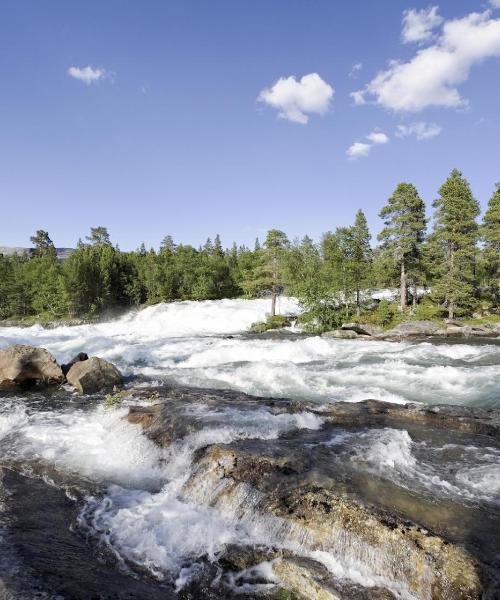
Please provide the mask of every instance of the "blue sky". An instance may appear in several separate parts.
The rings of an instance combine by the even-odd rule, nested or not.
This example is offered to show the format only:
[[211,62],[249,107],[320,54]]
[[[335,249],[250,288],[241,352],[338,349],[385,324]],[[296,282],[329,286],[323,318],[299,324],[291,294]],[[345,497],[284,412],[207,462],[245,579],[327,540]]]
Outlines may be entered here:
[[79,1],[0,0],[0,245],[25,245],[36,228],[47,229],[57,246],[72,246],[95,225],[108,226],[113,241],[125,249],[134,249],[142,242],[156,247],[167,233],[177,241],[197,245],[219,232],[224,244],[249,243],[273,226],[284,229],[291,238],[307,233],[317,238],[326,230],[351,223],[358,208],[364,209],[374,234],[382,227],[377,213],[399,181],[413,181],[429,206],[453,166],[463,171],[484,208],[500,176],[500,1],[449,0],[434,4],[414,1],[244,0],[93,0]]

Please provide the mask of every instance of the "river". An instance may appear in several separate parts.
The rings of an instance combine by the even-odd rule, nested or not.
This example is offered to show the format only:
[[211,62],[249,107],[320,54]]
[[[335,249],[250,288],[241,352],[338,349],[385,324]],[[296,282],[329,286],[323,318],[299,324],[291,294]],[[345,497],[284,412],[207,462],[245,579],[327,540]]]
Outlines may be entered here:
[[[405,428],[333,429],[322,416],[323,408],[338,401],[357,402],[368,398],[390,402],[449,403],[472,407],[499,408],[500,345],[492,341],[450,343],[338,340],[305,335],[294,329],[277,336],[253,336],[245,333],[249,326],[265,317],[268,301],[223,300],[156,305],[106,323],[47,329],[40,327],[0,329],[0,348],[18,342],[46,347],[61,363],[81,351],[108,359],[122,369],[128,385],[205,389],[196,402],[172,397],[170,414],[173,442],[160,446],[144,435],[140,427],[126,422],[127,406],[108,408],[102,395],[80,397],[65,389],[52,392],[4,393],[0,396],[0,464],[2,471],[0,507],[0,596],[16,600],[110,598],[239,598],[271,593],[277,582],[265,560],[257,573],[226,577],[224,595],[211,595],[210,585],[191,587],[207,564],[214,564],[228,545],[279,547],[298,552],[296,541],[269,531],[269,525],[241,515],[235,505],[218,505],[208,490],[185,493],[202,449],[214,444],[302,460],[311,481],[350,481],[357,494],[367,494],[365,481],[380,481],[379,498],[391,493],[394,506],[407,506],[408,497],[417,497],[426,503],[453,507],[451,520],[475,519],[481,510],[486,528],[500,524],[500,446],[474,438],[457,439]],[[319,561],[335,576],[369,588],[380,585],[399,598],[426,598],[372,569],[370,565],[331,551],[320,554],[302,548],[302,554]],[[301,410],[280,410],[279,397],[310,403]],[[283,312],[297,312],[294,300],[281,299]],[[498,549],[490,539],[483,554],[492,557]],[[241,392],[265,398],[253,401],[237,394]]]

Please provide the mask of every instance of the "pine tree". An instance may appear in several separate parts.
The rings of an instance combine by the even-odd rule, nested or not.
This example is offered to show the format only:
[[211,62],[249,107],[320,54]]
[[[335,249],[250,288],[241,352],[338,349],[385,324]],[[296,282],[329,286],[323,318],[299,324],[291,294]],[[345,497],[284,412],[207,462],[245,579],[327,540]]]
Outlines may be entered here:
[[495,192],[489,201],[487,210],[484,216],[482,230],[482,238],[484,242],[484,256],[486,264],[486,269],[491,296],[494,305],[498,307],[500,304],[500,183],[497,183]]
[[99,226],[98,227],[91,228],[91,234],[85,238],[90,241],[91,244],[103,246],[111,245],[110,236],[106,227]]
[[384,221],[385,227],[378,236],[378,240],[382,241],[384,254],[392,259],[399,267],[400,279],[400,311],[404,311],[408,303],[408,283],[411,278],[416,279],[419,267],[421,247],[424,237],[426,227],[425,206],[414,185],[407,183],[400,183],[379,214]]
[[439,198],[434,201],[433,205],[436,210],[434,216],[434,232],[431,239],[440,257],[438,272],[438,278],[433,287],[433,296],[440,300],[447,309],[449,318],[453,319],[456,314],[470,311],[474,303],[475,281],[474,263],[478,236],[478,227],[476,219],[480,212],[479,204],[474,198],[468,182],[457,169],[454,169],[439,191]]
[[371,237],[366,218],[362,210],[360,208],[357,212],[354,225],[351,229],[352,249],[352,264],[351,269],[356,296],[356,311],[359,316],[361,306],[360,295],[361,290],[366,289],[369,285],[371,278],[371,272],[372,250],[370,245]]
[[286,235],[283,231],[273,229],[268,231],[264,244],[265,248],[265,268],[269,274],[271,279],[271,293],[272,297],[271,312],[272,317],[276,316],[276,301],[278,296],[282,289],[283,281],[283,264],[284,252],[289,245],[289,241]]
[[37,230],[34,236],[30,237],[30,240],[34,247],[33,256],[40,257],[48,255],[55,257],[56,255],[56,250],[54,245],[47,231],[41,230]]

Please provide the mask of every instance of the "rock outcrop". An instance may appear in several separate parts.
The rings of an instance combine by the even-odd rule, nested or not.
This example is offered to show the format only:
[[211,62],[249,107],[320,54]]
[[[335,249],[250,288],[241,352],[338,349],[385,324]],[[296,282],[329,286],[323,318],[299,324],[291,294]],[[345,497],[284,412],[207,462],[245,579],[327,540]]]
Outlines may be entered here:
[[[340,560],[347,554],[354,569],[367,569],[365,576],[387,583],[388,590],[398,588],[418,599],[449,600],[479,600],[482,596],[481,570],[474,558],[458,545],[451,544],[414,523],[403,521],[383,510],[365,506],[357,500],[335,490],[311,485],[293,486],[290,490],[286,484],[276,487],[275,481],[286,479],[287,466],[282,459],[263,457],[231,448],[212,446],[204,452],[195,471],[184,487],[183,494],[188,498],[209,503],[224,514],[263,523],[266,530],[273,531],[278,542],[287,549],[299,545],[311,552],[326,552]],[[282,576],[288,574],[286,587],[293,591],[300,587],[306,589],[301,579],[314,580],[313,573],[282,568]],[[316,582],[313,588],[317,598],[332,600],[336,598],[334,592]]]
[[121,386],[124,382],[121,374],[115,366],[106,360],[96,357],[92,357],[85,360],[74,363],[69,370],[66,376],[67,381],[79,392],[83,394],[91,394],[99,391]]
[[322,333],[322,337],[330,338],[345,339],[356,339],[361,337],[356,331],[350,330],[338,329]]
[[18,385],[32,385],[39,384],[44,385],[59,384],[64,381],[64,376],[60,367],[53,356],[46,349],[25,345],[12,345],[0,351],[0,387],[10,387]]
[[366,323],[359,323],[354,322],[342,324],[341,330],[353,331],[360,335],[365,336],[376,336],[383,333],[383,328],[377,325]]

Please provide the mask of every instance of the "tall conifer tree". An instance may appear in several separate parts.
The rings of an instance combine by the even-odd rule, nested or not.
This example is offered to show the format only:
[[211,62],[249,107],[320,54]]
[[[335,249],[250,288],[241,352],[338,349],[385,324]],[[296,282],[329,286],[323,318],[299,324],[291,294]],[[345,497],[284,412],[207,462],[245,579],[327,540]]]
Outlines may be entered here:
[[484,243],[484,254],[489,285],[491,293],[491,298],[496,307],[500,305],[500,183],[497,183],[495,192],[489,201],[487,210],[484,216],[482,230],[482,236]]
[[384,251],[398,265],[400,274],[400,310],[403,311],[408,302],[408,283],[416,274],[418,267],[421,245],[424,239],[426,226],[425,205],[414,185],[407,183],[400,183],[379,214],[384,221],[385,227],[377,237],[383,244]]
[[460,171],[454,169],[439,191],[439,198],[434,201],[433,205],[436,210],[434,216],[434,230],[431,239],[439,255],[437,279],[433,287],[433,295],[441,301],[448,311],[448,318],[453,319],[458,312],[466,312],[472,307],[474,300],[476,243],[478,238],[478,226],[476,219],[480,212],[479,204],[474,198],[469,184]]

